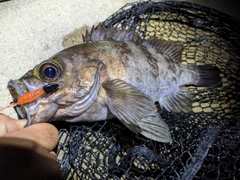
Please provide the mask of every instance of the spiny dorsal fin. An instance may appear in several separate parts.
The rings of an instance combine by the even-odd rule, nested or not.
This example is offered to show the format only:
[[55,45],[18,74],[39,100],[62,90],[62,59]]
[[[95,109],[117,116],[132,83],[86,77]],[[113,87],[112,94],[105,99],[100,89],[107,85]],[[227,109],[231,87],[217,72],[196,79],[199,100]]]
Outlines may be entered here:
[[95,27],[93,26],[90,32],[86,31],[86,34],[82,36],[84,42],[88,42],[103,41],[111,40],[120,41],[126,41],[131,42],[137,44],[141,44],[143,41],[141,37],[133,30],[127,29],[118,29],[114,27],[107,27],[107,28],[102,24],[101,23]]
[[153,48],[155,49],[162,54],[168,59],[170,59],[174,61],[175,62],[179,62],[181,61],[181,57],[183,49],[183,46],[177,42],[171,41],[167,41],[161,40],[155,37],[152,37],[143,41],[142,45],[146,46],[147,47]]
[[173,42],[161,40],[155,37],[150,38],[147,40],[143,40],[134,30],[128,29],[118,29],[115,27],[106,27],[101,23],[95,27],[93,26],[90,32],[86,31],[86,34],[82,36],[84,42],[109,41],[107,40],[124,41],[131,42],[135,44],[141,44],[147,47],[155,49],[162,54],[168,59],[175,61],[173,62],[178,62],[181,60],[181,56],[183,48],[183,46],[176,42]]

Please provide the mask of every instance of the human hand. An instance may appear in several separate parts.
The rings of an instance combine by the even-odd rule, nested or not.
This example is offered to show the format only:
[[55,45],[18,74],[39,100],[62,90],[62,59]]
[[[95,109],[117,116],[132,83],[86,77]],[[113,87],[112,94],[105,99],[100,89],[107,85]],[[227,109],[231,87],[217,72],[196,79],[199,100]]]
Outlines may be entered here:
[[35,179],[61,179],[61,172],[58,166],[57,158],[54,152],[52,152],[58,141],[58,130],[52,125],[48,123],[42,123],[29,126],[30,127],[23,128],[26,123],[26,120],[16,120],[8,117],[0,113],[0,179]]

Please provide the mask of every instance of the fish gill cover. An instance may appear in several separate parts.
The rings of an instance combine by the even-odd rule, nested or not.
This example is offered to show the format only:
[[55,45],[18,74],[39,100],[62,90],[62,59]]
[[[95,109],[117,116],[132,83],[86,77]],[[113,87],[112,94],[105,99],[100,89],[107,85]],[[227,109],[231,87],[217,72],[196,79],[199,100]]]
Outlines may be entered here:
[[180,41],[185,46],[182,55],[182,63],[193,65],[211,64],[220,68],[223,87],[219,88],[203,88],[190,86],[189,89],[194,96],[194,100],[191,113],[175,113],[164,111],[159,112],[162,118],[166,121],[170,128],[173,139],[172,144],[160,143],[134,134],[117,120],[91,123],[78,123],[72,124],[55,122],[54,124],[59,128],[60,140],[56,150],[58,160],[64,179],[189,179],[240,179],[240,54],[240,22],[232,17],[215,10],[194,4],[182,2],[147,2],[127,4],[103,22],[107,26],[114,26],[120,28],[130,28],[135,30],[142,38],[146,39],[154,36],[169,41]]

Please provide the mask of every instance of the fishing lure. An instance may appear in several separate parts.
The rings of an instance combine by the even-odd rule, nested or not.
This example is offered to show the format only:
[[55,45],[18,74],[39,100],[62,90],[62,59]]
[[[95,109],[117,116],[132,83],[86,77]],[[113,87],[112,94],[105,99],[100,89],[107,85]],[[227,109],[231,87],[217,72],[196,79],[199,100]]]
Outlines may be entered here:
[[18,98],[14,99],[13,102],[12,102],[7,106],[1,109],[0,108],[0,112],[8,108],[15,107],[19,105],[22,105],[27,104],[34,101],[40,96],[44,94],[48,94],[56,91],[58,87],[58,84],[47,84],[42,87],[32,91],[28,92],[24,94]]

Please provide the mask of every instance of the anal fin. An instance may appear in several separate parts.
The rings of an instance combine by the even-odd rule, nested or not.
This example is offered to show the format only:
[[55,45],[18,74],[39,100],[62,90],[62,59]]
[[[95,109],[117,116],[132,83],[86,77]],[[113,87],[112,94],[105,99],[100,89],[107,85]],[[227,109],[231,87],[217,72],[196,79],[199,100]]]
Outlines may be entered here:
[[191,95],[186,87],[181,87],[175,91],[164,96],[160,98],[159,103],[161,107],[166,109],[167,111],[180,112],[187,112],[191,111],[192,107],[192,100],[193,96]]

